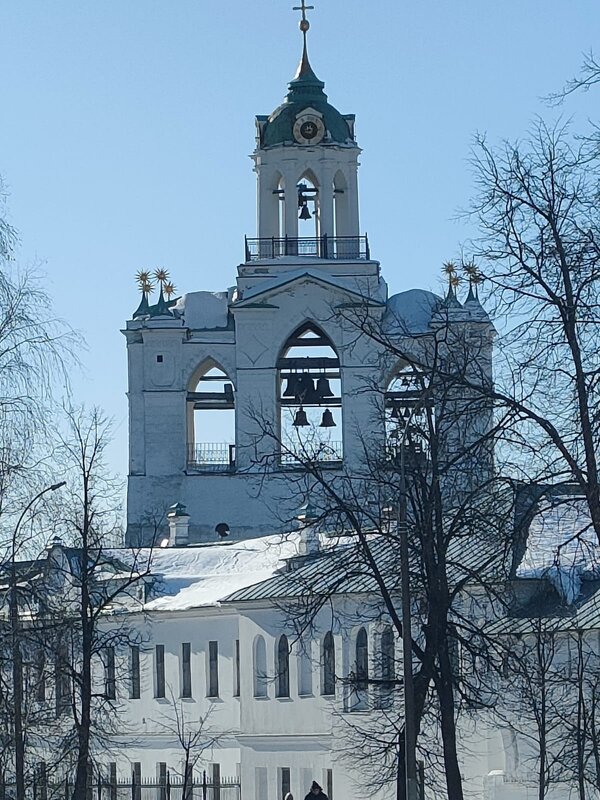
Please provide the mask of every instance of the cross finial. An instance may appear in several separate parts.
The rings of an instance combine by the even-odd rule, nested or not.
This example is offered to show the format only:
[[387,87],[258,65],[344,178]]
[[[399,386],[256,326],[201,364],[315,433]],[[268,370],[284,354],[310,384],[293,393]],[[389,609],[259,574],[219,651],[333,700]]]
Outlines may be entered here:
[[306,40],[306,34],[310,27],[310,23],[306,16],[306,11],[310,10],[314,10],[314,6],[310,5],[307,6],[305,0],[301,0],[301,5],[299,6],[293,7],[293,10],[300,10],[302,13],[302,18],[299,24],[300,29]]

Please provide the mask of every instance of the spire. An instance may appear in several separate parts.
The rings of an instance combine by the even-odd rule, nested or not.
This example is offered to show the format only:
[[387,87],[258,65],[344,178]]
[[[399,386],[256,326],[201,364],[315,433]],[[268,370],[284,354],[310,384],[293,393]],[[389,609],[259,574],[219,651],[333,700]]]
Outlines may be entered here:
[[294,7],[294,10],[300,10],[302,13],[302,18],[298,24],[303,36],[303,47],[302,56],[295,75],[289,85],[288,101],[292,102],[298,99],[305,99],[309,96],[327,99],[323,91],[325,84],[318,79],[309,62],[307,44],[307,34],[310,28],[310,23],[306,16],[306,11],[314,9],[314,6],[306,6],[305,0],[301,0],[301,6]]

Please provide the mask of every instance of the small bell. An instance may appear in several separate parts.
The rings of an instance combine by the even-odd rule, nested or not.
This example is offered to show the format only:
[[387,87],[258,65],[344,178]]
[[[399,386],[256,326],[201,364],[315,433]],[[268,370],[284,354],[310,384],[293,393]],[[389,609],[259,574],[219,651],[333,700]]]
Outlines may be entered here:
[[402,418],[401,410],[400,410],[399,406],[395,405],[392,408],[391,415],[391,419],[396,420],[398,420]]
[[299,215],[299,219],[304,220],[309,220],[312,218],[307,204],[304,204],[302,207]]
[[297,391],[297,376],[291,374],[287,379],[287,383],[282,395],[282,397],[291,398],[296,397]]
[[306,413],[302,407],[302,405],[296,413],[293,423],[292,423],[294,427],[304,427],[310,424],[307,418]]
[[333,397],[334,395],[332,391],[328,380],[324,375],[318,378],[316,386],[316,392],[319,398]]
[[327,428],[332,427],[336,427],[336,423],[333,417],[332,412],[328,409],[326,409],[323,414],[321,423],[320,423],[319,427]]

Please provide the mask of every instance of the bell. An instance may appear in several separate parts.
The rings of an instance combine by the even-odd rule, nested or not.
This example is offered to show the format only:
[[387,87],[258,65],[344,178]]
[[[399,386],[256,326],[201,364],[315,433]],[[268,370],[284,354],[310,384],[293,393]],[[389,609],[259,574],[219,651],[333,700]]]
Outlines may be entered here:
[[287,383],[282,395],[282,397],[292,398],[296,397],[297,391],[297,376],[291,374],[287,379]]
[[396,420],[398,420],[402,418],[401,410],[400,410],[399,406],[395,405],[392,408],[391,415],[391,419]]
[[299,216],[299,219],[304,220],[309,220],[311,219],[311,215],[307,204],[304,204],[301,209]]
[[301,374],[296,377],[294,390],[295,392],[295,396],[299,401],[309,402],[309,397],[312,401],[314,394],[314,385],[312,379],[305,375]]
[[319,427],[327,428],[336,426],[336,422],[334,420],[332,413],[329,409],[326,409],[323,414],[321,423],[320,423]]
[[304,427],[310,424],[307,418],[306,413],[302,407],[302,405],[296,413],[293,423],[292,423],[294,427]]
[[319,398],[333,397],[334,395],[331,390],[330,385],[328,380],[324,375],[318,378],[316,386],[316,392]]

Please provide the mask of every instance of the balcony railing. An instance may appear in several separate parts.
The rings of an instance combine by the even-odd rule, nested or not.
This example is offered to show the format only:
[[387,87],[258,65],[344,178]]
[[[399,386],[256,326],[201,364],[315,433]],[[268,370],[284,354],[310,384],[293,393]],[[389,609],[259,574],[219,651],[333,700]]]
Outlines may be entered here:
[[200,471],[233,471],[235,468],[235,445],[226,443],[201,443],[188,446],[188,469]]
[[285,256],[310,256],[325,259],[350,260],[370,260],[370,250],[367,236],[349,237],[332,237],[326,235],[312,238],[294,237],[245,238],[245,262],[273,259]]
[[315,441],[301,445],[296,442],[287,445],[287,452],[282,452],[280,460],[281,464],[286,465],[300,465],[309,461],[315,461],[321,463],[330,463],[341,462],[343,459],[343,445],[342,441],[335,441],[319,442]]

